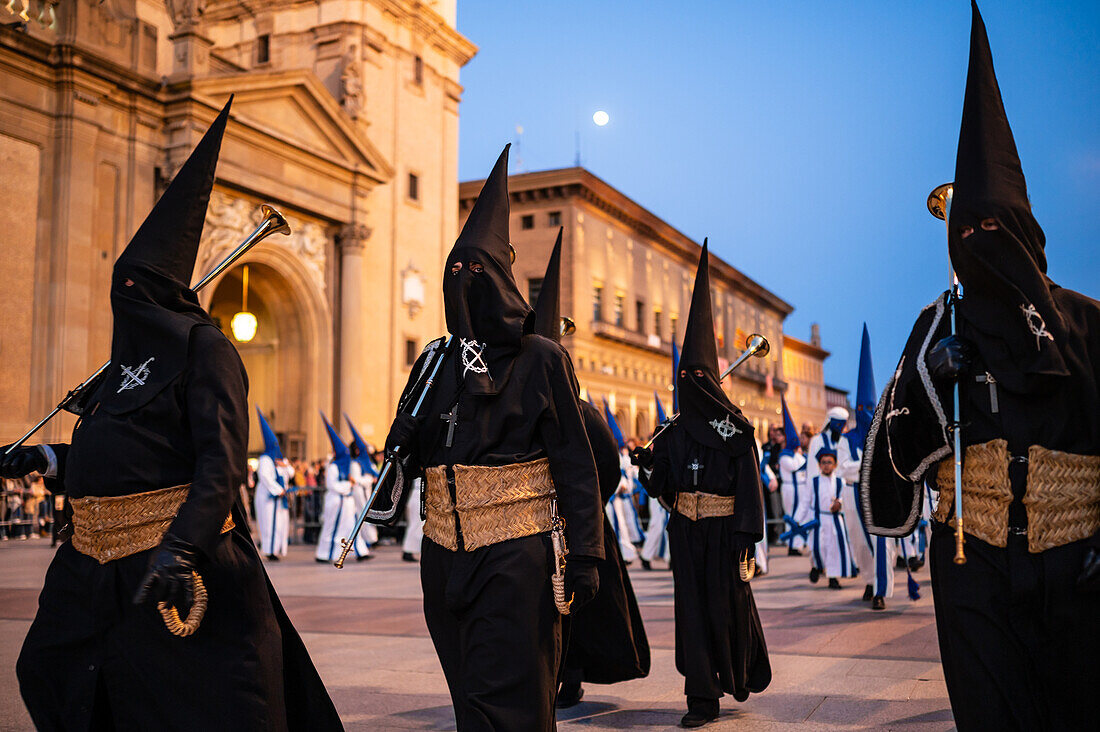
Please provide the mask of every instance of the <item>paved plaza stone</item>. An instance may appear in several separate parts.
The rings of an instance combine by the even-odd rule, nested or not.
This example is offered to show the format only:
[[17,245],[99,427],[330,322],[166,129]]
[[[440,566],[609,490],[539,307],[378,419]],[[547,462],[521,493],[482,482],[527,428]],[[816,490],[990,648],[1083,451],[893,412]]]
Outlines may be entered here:
[[[861,579],[846,580],[844,590],[829,590],[824,580],[813,586],[807,580],[808,559],[783,556],[773,557],[770,575],[752,580],[775,676],[769,689],[741,704],[727,696],[722,700],[722,717],[707,730],[948,730],[954,727],[939,661],[927,568],[918,573],[923,595],[916,603],[906,599],[905,572],[898,571],[895,597],[885,612],[873,612],[860,599],[864,584]],[[293,546],[287,559],[266,565],[288,611],[302,635],[349,730],[455,729],[446,685],[423,620],[417,565],[401,561],[400,547],[378,546],[373,560],[349,564],[342,572],[314,562],[311,547]],[[635,565],[630,568],[654,655],[650,677],[610,686],[586,685],[583,703],[559,713],[559,730],[674,729],[684,711],[683,680],[674,667],[672,574],[660,568],[646,573]],[[52,553],[46,540],[2,542],[0,557],[0,730],[26,730],[31,726],[18,694],[13,665],[35,609],[44,572]]]

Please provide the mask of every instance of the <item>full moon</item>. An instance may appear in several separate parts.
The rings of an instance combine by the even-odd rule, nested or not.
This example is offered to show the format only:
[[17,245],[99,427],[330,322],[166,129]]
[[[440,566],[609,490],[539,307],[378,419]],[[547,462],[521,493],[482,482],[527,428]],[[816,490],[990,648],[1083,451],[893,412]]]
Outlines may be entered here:
[[602,110],[599,110],[594,113],[592,118],[594,123],[598,126],[603,126],[607,125],[610,119],[608,113]]

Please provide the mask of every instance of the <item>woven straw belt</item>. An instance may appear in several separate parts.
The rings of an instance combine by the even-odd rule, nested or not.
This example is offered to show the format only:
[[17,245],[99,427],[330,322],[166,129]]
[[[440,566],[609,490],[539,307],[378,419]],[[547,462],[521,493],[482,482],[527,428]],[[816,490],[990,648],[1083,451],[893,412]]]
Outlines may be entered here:
[[552,529],[552,503],[556,495],[550,474],[548,459],[542,459],[506,466],[453,466],[455,485],[455,502],[451,498],[445,465],[426,469],[427,492],[425,496],[426,518],[423,533],[437,544],[453,551],[458,549],[455,520],[456,510],[466,551],[513,539],[548,532]]
[[700,492],[682,492],[676,494],[674,507],[676,511],[692,521],[696,521],[700,519],[734,515],[734,496],[722,496]]
[[[1038,445],[1029,447],[1027,483],[1023,502],[1027,511],[1029,552],[1037,553],[1089,537],[1100,530],[1100,456],[1085,456],[1050,450]],[[1008,534],[1008,510],[1013,498],[1007,469],[1011,459],[1005,440],[1001,439],[967,447],[963,469],[965,531],[994,546],[1005,548]],[[940,502],[933,516],[939,522],[949,521],[953,515],[954,491],[953,457],[940,462],[937,478],[940,491]]]
[[[72,546],[79,552],[95,559],[101,564],[126,557],[158,546],[188,494],[189,484],[153,491],[123,496],[74,498],[70,500],[73,512],[73,529]],[[235,527],[231,517],[227,517],[222,528],[222,534]]]

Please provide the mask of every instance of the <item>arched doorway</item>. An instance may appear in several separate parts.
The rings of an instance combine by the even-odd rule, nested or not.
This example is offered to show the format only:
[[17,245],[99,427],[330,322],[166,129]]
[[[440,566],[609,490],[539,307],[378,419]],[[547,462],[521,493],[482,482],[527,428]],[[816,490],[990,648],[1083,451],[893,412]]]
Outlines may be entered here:
[[[326,327],[318,296],[295,274],[292,262],[282,262],[281,251],[257,249],[249,254],[248,260],[238,264],[220,277],[207,304],[207,309],[238,350],[248,374],[250,419],[249,454],[262,451],[263,440],[253,415],[256,405],[260,407],[279,436],[284,453],[291,458],[313,459],[320,453],[318,409],[327,409],[332,399],[331,360],[321,354],[331,354],[330,327]],[[231,329],[232,317],[241,310],[243,272],[248,266],[248,309],[257,319],[256,335],[248,342],[237,341]]]

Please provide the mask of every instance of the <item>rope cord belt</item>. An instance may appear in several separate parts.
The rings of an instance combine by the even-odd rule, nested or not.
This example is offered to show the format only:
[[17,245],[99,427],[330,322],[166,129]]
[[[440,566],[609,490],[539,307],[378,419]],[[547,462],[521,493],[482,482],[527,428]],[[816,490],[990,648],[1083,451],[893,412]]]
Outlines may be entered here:
[[[190,485],[185,485],[125,496],[87,497],[70,499],[73,515],[72,520],[74,532],[71,542],[74,549],[102,564],[158,547],[188,494]],[[205,586],[197,573],[193,573],[194,599],[186,620],[181,620],[178,610],[163,603],[157,605],[169,632],[182,637],[192,634],[198,628],[208,603]],[[227,516],[221,530],[223,534],[235,528],[231,516]]]
[[[1028,468],[1026,490],[1022,500],[1027,514],[1028,552],[1037,553],[1089,537],[1100,530],[1100,456],[1083,456],[1032,445],[1026,458]],[[1013,498],[1007,467],[1013,459],[1003,438],[966,448],[963,472],[964,504],[967,508],[966,532],[994,546],[1005,548],[1009,529],[1009,507]],[[940,494],[939,504],[932,517],[946,523],[953,514],[954,492],[953,458],[940,462],[937,477]]]
[[426,514],[423,534],[437,544],[451,551],[458,551],[458,532],[461,531],[464,550],[469,551],[514,539],[545,533],[550,533],[556,560],[555,572],[552,578],[556,606],[561,614],[568,614],[571,600],[565,599],[564,574],[568,550],[565,540],[565,522],[557,514],[556,495],[546,457],[538,460],[504,466],[476,466],[454,465],[449,478],[447,466],[437,466],[426,469],[424,499]]

